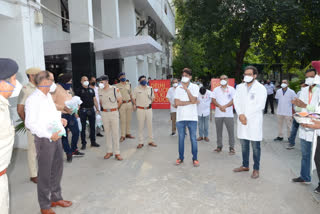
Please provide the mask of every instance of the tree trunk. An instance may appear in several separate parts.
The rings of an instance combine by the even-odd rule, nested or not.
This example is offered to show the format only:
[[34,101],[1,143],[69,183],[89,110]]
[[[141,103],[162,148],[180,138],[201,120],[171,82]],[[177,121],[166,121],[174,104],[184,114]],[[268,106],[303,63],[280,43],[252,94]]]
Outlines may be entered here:
[[242,71],[242,67],[244,60],[245,55],[247,51],[250,47],[250,38],[252,34],[251,32],[241,32],[240,42],[240,46],[239,49],[236,53],[236,63],[235,72],[236,80],[239,84],[242,80],[241,75]]

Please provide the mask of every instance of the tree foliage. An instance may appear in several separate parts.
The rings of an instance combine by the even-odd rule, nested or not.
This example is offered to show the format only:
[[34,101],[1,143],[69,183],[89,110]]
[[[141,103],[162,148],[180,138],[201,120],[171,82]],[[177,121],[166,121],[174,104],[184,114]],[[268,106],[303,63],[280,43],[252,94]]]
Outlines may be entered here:
[[241,76],[242,67],[244,63],[263,63],[267,64],[280,63],[287,65],[286,69],[290,69],[295,66],[304,67],[312,60],[320,58],[320,41],[317,39],[320,32],[320,1],[312,0],[306,0],[302,1],[296,0],[175,0],[175,4],[177,12],[177,22],[178,33],[175,45],[175,56],[173,66],[176,75],[184,67],[191,67],[195,72],[196,76],[204,78],[208,76],[215,76],[224,73],[237,78],[239,80]]

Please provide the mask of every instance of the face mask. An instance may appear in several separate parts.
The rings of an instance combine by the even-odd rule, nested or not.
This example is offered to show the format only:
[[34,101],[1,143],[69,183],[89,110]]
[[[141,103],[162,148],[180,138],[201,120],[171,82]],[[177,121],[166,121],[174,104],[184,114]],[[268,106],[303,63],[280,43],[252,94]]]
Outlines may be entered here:
[[83,86],[87,87],[89,85],[89,81],[84,81],[83,84]]
[[315,78],[310,77],[306,79],[305,82],[306,85],[311,86],[314,84],[314,80]]
[[55,83],[53,83],[50,87],[49,93],[50,92],[51,93],[55,92],[56,88],[57,87]]
[[106,86],[102,83],[99,83],[99,88],[102,89]]
[[182,77],[181,82],[186,83],[187,83],[191,80],[187,77]]
[[282,83],[281,86],[282,88],[286,88],[288,85],[286,83]]
[[220,84],[224,86],[225,84],[226,86],[227,82],[226,80],[222,80],[221,79]]
[[253,81],[253,77],[251,76],[245,76],[244,78],[244,82],[249,83]]
[[120,80],[121,82],[125,82],[126,80],[126,78],[121,78]]
[[173,86],[174,87],[176,88],[178,85],[178,83],[174,83]]
[[16,86],[13,86],[11,83],[10,86],[11,84],[14,88],[13,92],[10,97],[10,98],[17,97],[19,94],[22,88],[22,86],[18,80],[16,80]]
[[142,80],[141,82],[140,80],[140,84],[143,86],[144,86],[148,83],[147,82],[146,80]]
[[95,86],[96,84],[97,83],[93,82],[92,81],[91,86]]

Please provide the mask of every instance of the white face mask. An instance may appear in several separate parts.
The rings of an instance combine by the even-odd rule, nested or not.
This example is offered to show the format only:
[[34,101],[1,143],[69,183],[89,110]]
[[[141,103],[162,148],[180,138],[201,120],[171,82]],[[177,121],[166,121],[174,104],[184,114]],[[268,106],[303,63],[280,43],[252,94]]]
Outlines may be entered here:
[[89,81],[84,81],[83,84],[83,86],[87,87],[89,85]]
[[282,88],[286,88],[288,85],[286,83],[282,83],[281,86]]
[[249,83],[253,81],[253,77],[251,76],[244,76],[244,82]]
[[227,83],[227,81],[225,80],[221,80],[220,83],[222,86],[226,85]]
[[181,82],[186,83],[187,83],[191,80],[187,77],[182,77]]
[[106,86],[102,83],[99,83],[99,88],[102,89]]
[[306,85],[311,86],[314,84],[314,80],[315,78],[310,77],[306,79],[305,82]]
[[11,94],[10,98],[13,98],[18,96],[22,88],[22,87],[21,83],[17,80],[16,81],[16,85],[14,89],[12,94]]
[[55,83],[53,83],[50,87],[49,93],[50,92],[51,93],[55,92],[55,91],[57,87]]
[[174,83],[173,86],[174,87],[176,88],[178,85],[178,83]]

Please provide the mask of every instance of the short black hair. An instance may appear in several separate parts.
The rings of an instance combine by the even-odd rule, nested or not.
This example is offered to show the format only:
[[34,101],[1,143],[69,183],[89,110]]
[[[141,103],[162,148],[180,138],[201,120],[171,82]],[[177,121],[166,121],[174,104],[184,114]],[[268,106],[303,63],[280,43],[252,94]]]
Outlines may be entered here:
[[40,86],[39,85],[42,81],[46,79],[46,80],[50,80],[48,79],[50,78],[49,71],[45,71],[47,70],[43,71],[42,71],[35,75],[35,79],[34,79],[36,86]]
[[58,81],[59,83],[63,83],[64,84],[68,82],[72,79],[72,73],[64,73],[63,75],[59,76]]
[[258,69],[254,66],[246,66],[244,70],[244,72],[247,70],[251,69],[252,71],[253,69],[253,74],[256,75],[258,74]]
[[310,72],[314,72],[316,75],[317,73],[316,69],[312,68],[313,69],[307,69],[305,73],[305,74]]
[[185,73],[189,75],[190,76],[192,76],[192,70],[189,68],[185,68],[182,70],[182,74]]
[[138,79],[139,82],[142,78],[146,78],[146,76],[145,75],[141,75]]

